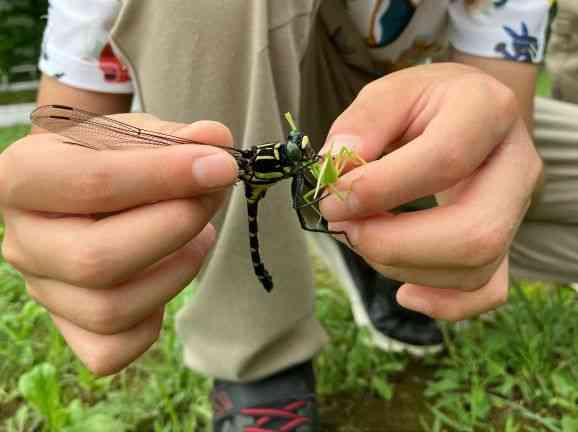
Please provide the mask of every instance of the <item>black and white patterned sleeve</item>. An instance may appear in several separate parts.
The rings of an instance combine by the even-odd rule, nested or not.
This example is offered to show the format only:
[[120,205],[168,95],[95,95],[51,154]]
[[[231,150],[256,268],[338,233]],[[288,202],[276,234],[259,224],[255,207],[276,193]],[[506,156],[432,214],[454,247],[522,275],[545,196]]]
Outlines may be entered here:
[[39,67],[42,72],[58,79],[67,85],[88,90],[111,93],[133,93],[133,88],[128,69],[117,59],[109,42],[109,34],[120,9],[120,0],[49,0],[49,6],[47,26],[43,37],[42,52],[39,62]]

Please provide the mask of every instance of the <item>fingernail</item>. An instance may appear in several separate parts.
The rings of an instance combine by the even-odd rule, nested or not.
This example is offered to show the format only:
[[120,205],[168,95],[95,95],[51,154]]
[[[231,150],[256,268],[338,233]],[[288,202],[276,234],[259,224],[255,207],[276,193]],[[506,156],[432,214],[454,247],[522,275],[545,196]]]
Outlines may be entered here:
[[359,136],[350,134],[336,134],[331,136],[325,144],[319,154],[323,154],[330,151],[334,155],[338,153],[344,147],[354,151],[360,146],[361,140]]
[[237,167],[236,163],[232,157],[226,153],[222,152],[219,152],[194,160],[192,164],[192,173],[195,181],[200,185],[209,188],[214,188],[226,186],[235,182],[237,174]]

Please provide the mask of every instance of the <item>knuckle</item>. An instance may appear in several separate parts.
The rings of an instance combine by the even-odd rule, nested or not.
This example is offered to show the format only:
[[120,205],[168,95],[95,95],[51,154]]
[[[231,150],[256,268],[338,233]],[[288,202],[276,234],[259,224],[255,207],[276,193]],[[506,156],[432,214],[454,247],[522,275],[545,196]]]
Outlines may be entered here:
[[176,224],[174,225],[182,227],[184,231],[189,232],[192,230],[198,230],[199,228],[197,225],[200,215],[208,222],[209,216],[209,209],[205,208],[210,205],[203,199],[196,199],[194,200],[179,200],[175,201],[171,212],[171,219]]
[[105,288],[109,286],[111,282],[110,276],[111,259],[108,257],[113,254],[109,254],[103,244],[86,244],[68,258],[69,265],[67,265],[69,282],[83,287],[92,288]]
[[372,106],[375,100],[383,91],[383,84],[380,80],[376,80],[365,85],[359,92],[353,103],[350,106],[337,120],[342,120],[345,115],[347,118],[347,124],[352,125],[364,125],[362,126],[379,124],[380,122],[379,113]]
[[467,76],[464,83],[477,98],[485,103],[490,103],[493,107],[492,112],[494,113],[493,122],[494,127],[501,136],[504,130],[498,125],[504,125],[504,127],[509,128],[513,120],[519,112],[519,106],[517,97],[512,89],[495,78],[489,75],[482,73],[474,73]]
[[370,98],[375,97],[376,92],[380,92],[383,85],[383,82],[379,80],[374,80],[364,85],[358,94],[358,97],[361,99],[368,97]]
[[[403,266],[404,264],[399,245],[395,243],[395,238],[388,238],[386,242],[383,242],[382,239],[375,239],[371,238],[367,239],[371,242],[371,246],[366,246],[368,253],[368,258],[379,263],[382,266],[389,268],[394,268]],[[387,244],[389,247],[383,248],[382,244]],[[377,244],[373,242],[377,240]]]
[[496,290],[494,295],[494,299],[493,306],[496,307],[506,304],[508,302],[509,294],[507,287],[503,288],[505,289]]
[[439,156],[441,159],[441,166],[445,167],[438,174],[445,185],[452,185],[461,180],[474,168],[469,165],[469,158],[465,157],[465,149],[456,142],[456,143],[448,145],[442,150],[440,151]]
[[491,278],[491,274],[489,272],[479,271],[471,271],[468,275],[461,278],[456,282],[456,288],[462,291],[472,292],[477,290],[483,287],[488,283]]
[[23,258],[22,254],[20,250],[17,246],[15,242],[9,240],[9,238],[6,231],[4,238],[2,242],[1,249],[2,256],[4,260],[14,267],[19,268],[22,266]]
[[87,368],[94,374],[99,377],[111,375],[120,371],[127,365],[119,359],[116,350],[109,347],[99,347],[80,359]]
[[492,101],[498,109],[502,109],[506,111],[513,109],[517,107],[517,99],[513,90],[509,87],[490,75],[476,70],[475,72],[465,75],[463,82],[464,86],[471,89],[482,97],[486,99],[490,96]]
[[164,204],[166,217],[171,221],[170,226],[172,236],[184,245],[197,235],[208,222],[212,214],[208,208],[209,204],[204,203],[201,199],[183,200],[174,200],[169,203]]
[[100,295],[92,301],[86,316],[84,325],[85,329],[101,335],[111,335],[116,334],[123,330],[126,326],[125,320],[126,316],[123,306],[118,303],[116,299],[111,296],[107,292],[103,291],[104,295]]
[[[90,347],[91,351],[82,356],[81,360],[86,367],[97,376],[107,376],[118,372],[126,367],[158,339],[160,332],[160,326],[151,327],[145,334],[134,336],[139,338],[137,344],[131,343],[127,351],[127,341],[123,338],[118,338],[115,336],[110,336],[111,340],[96,347]],[[117,338],[115,342],[111,338]]]
[[497,111],[500,115],[506,113],[514,113],[518,111],[518,101],[513,90],[499,81],[493,78],[488,79],[488,84],[493,102],[495,105]]
[[501,258],[508,243],[509,237],[506,231],[501,227],[486,223],[486,225],[478,224],[470,230],[470,234],[466,236],[467,240],[462,255],[462,263],[465,267],[477,269],[481,269],[495,264],[497,260]]

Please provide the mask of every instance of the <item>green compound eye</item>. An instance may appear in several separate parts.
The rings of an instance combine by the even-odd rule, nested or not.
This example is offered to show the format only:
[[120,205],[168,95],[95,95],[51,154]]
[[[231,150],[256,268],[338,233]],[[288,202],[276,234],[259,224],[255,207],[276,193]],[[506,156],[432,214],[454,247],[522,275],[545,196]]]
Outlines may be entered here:
[[302,152],[298,144],[294,143],[293,141],[289,141],[287,144],[287,155],[290,160],[294,162],[298,162],[302,160]]

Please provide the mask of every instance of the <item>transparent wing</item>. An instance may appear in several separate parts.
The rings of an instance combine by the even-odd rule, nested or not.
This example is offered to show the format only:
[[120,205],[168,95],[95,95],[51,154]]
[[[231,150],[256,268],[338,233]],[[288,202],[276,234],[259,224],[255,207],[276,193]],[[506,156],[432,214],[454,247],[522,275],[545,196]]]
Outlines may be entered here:
[[96,150],[110,150],[160,147],[183,144],[209,145],[220,148],[234,155],[242,155],[241,150],[223,146],[201,143],[163,133],[142,129],[108,117],[71,107],[59,105],[46,105],[35,109],[30,116],[32,124],[48,131],[73,140],[71,144],[75,144]]

